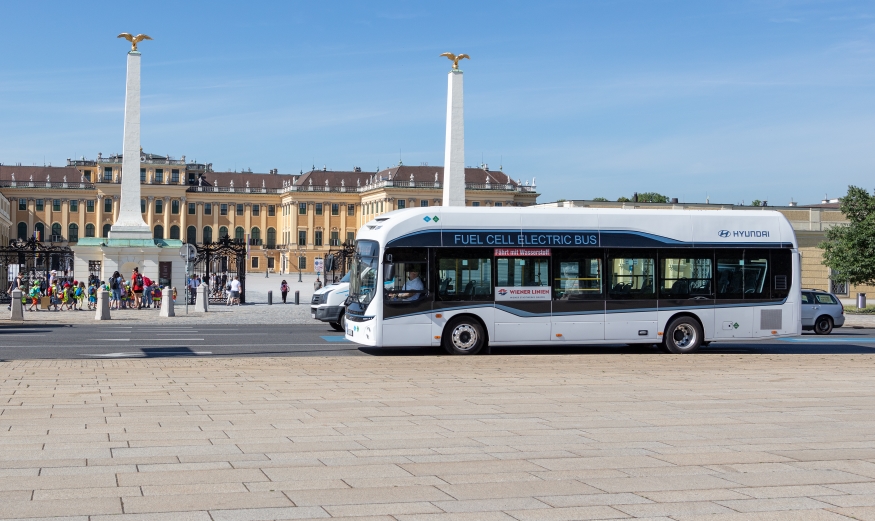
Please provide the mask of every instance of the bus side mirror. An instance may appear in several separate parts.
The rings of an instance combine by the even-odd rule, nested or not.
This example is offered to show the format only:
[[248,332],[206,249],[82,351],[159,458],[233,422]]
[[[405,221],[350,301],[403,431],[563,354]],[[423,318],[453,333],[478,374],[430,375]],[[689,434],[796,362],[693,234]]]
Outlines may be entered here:
[[394,263],[385,263],[384,265],[383,282],[389,281],[394,279],[395,266]]

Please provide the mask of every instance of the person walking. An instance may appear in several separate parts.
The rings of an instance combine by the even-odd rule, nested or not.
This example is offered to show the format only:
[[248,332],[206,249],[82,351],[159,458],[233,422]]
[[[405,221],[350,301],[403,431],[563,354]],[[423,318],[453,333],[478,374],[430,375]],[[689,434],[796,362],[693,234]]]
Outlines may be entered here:
[[235,302],[238,307],[240,304],[240,293],[241,285],[236,275],[230,283],[231,292],[229,300],[233,305]]
[[131,290],[133,298],[132,304],[135,309],[141,309],[143,304],[142,301],[142,296],[144,289],[144,280],[142,276],[138,271],[138,267],[134,267],[131,278]]
[[314,291],[317,291],[323,287],[322,283],[318,275],[317,274],[317,278],[315,282],[314,283]]
[[[11,282],[9,287],[6,293],[11,296],[13,291],[17,289],[22,289],[23,290],[22,286],[23,278],[22,274],[19,270],[15,279]],[[11,311],[11,300],[10,304],[7,309]]]
[[121,301],[121,291],[124,282],[119,272],[115,271],[109,281],[109,287],[111,292],[110,301],[110,309],[120,309]]
[[151,289],[153,282],[147,277],[143,275],[143,282],[144,282],[142,295],[143,301],[143,307],[148,308],[152,307],[152,293]]
[[281,287],[280,287],[282,299],[282,303],[286,304],[287,296],[287,295],[289,291],[289,287],[286,280],[282,280]]

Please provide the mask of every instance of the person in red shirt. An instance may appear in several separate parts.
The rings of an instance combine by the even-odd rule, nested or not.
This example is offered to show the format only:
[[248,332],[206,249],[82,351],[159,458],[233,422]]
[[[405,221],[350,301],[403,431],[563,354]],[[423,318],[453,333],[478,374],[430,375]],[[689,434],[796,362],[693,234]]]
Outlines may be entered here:
[[149,308],[153,305],[152,293],[151,289],[153,282],[147,276],[143,276],[144,286],[143,299],[143,303],[144,307]]
[[133,270],[130,281],[131,281],[131,292],[133,293],[134,301],[133,306],[137,309],[142,309],[142,297],[145,283],[143,278],[140,274],[137,266]]

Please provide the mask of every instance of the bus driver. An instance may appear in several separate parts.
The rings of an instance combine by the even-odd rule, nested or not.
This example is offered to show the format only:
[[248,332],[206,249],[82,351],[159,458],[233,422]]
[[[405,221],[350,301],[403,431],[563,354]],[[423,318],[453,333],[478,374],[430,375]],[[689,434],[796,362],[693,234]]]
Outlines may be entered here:
[[413,301],[419,299],[422,294],[418,292],[424,291],[424,285],[419,276],[418,268],[414,266],[407,272],[408,279],[393,300]]

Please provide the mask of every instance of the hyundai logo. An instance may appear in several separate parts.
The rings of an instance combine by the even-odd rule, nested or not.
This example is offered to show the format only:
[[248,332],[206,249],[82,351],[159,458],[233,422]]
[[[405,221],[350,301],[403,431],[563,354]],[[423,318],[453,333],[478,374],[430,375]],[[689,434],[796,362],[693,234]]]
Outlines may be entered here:
[[730,236],[731,232],[728,230],[720,230],[718,233],[719,236],[723,238],[726,238]]

